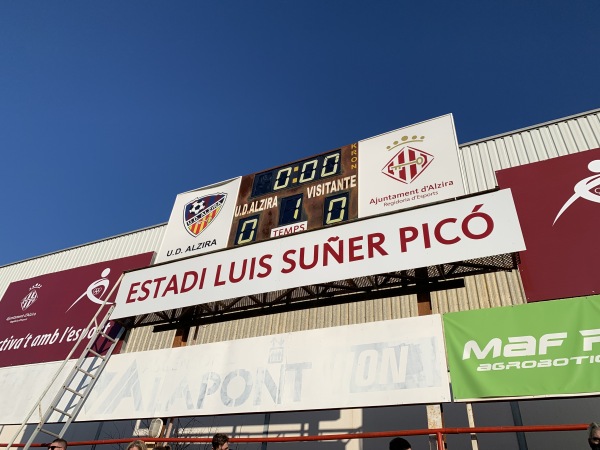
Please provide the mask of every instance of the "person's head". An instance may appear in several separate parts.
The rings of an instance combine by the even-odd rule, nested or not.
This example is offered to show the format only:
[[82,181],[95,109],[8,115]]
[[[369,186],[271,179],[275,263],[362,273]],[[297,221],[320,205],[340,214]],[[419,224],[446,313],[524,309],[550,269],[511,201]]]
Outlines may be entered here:
[[592,450],[600,450],[600,424],[595,422],[591,422],[588,428],[588,441],[589,445]]
[[140,440],[134,440],[127,446],[127,450],[147,450],[147,446],[146,446],[145,442],[144,442]]
[[54,440],[48,446],[48,450],[66,450],[68,445],[67,441],[63,439],[59,438],[58,438]]
[[411,446],[409,442],[405,439],[400,437],[395,437],[397,438],[392,439],[389,444],[389,450],[411,450]]
[[212,448],[215,450],[228,450],[229,448],[229,444],[228,446],[229,439],[227,435],[222,433],[218,433],[213,436],[212,441]]

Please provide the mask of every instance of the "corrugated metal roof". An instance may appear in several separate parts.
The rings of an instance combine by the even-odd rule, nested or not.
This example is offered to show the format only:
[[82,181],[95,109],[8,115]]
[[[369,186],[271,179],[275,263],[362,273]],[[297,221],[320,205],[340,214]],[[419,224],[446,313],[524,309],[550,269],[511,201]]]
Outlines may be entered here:
[[433,292],[431,296],[432,306],[432,312],[442,314],[452,312],[523,304],[525,300],[520,276],[516,270],[508,272],[497,272],[469,277],[465,277],[465,288]]
[[319,307],[309,309],[262,316],[254,318],[236,320],[196,327],[192,327],[187,344],[192,345],[244,338],[323,328],[418,316],[417,301],[416,295],[399,297],[392,297],[376,300],[361,301],[337,305]]
[[466,178],[466,190],[469,194],[496,188],[497,182],[494,171],[566,155],[600,147],[600,109],[578,115],[478,141],[460,145],[460,152],[464,171]]
[[[467,192],[474,193],[496,188],[495,170],[506,168],[600,147],[600,109],[461,145],[460,154],[464,172]],[[188,345],[327,327],[414,316],[418,315],[416,296],[411,295],[322,307],[213,324],[190,329]],[[0,268],[0,297],[11,282],[66,269],[150,251],[158,251],[166,226],[163,224],[5,266]],[[521,304],[525,302],[519,272],[513,271],[465,277],[465,288],[431,293],[433,313],[438,313]],[[151,326],[133,329],[126,338],[123,351],[129,352],[171,347],[176,331],[153,333]]]
[[153,331],[153,327],[141,327],[129,331],[125,336],[123,345],[121,349],[121,353],[128,353],[142,351],[172,348],[176,330],[172,330],[155,333]]
[[84,245],[75,247],[27,260],[0,267],[0,297],[3,296],[11,282],[32,278],[44,274],[57,272],[108,260],[154,251],[158,248],[163,238],[165,226],[153,227]]

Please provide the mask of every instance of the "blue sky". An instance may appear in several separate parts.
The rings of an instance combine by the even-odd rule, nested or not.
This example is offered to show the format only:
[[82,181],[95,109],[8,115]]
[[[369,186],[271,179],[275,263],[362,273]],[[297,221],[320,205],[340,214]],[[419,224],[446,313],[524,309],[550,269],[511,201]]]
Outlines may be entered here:
[[0,1],[0,183],[2,206],[0,225],[0,265],[6,264],[168,221],[176,194],[237,176],[256,172],[447,113],[454,113],[459,144],[600,107],[600,35],[598,28],[600,1],[442,1],[264,0],[91,1],[87,0],[37,1]]

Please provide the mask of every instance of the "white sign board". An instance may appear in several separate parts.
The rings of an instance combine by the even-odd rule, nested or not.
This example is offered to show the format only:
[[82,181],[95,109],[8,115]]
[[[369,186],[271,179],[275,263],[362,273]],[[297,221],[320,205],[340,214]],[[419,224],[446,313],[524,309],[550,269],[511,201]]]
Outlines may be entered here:
[[458,154],[458,147],[452,115],[448,114],[358,142],[359,172],[359,197],[358,214],[360,218],[381,214],[457,197],[465,195]]
[[[451,401],[440,315],[427,316],[313,330],[193,346],[116,355],[112,356],[80,413],[78,421],[93,421],[144,418],[346,408],[406,404],[441,403]],[[56,364],[12,367],[0,370],[0,389],[3,393],[3,407],[0,411],[0,423],[20,423],[34,400],[24,394],[45,387],[56,368]],[[27,377],[27,373],[35,374],[35,380]]]
[[[5,425],[22,423],[24,419],[37,402],[64,361],[43,363],[15,366],[0,367],[0,392],[2,392],[2,407],[0,411],[0,424]],[[70,360],[61,372],[53,386],[48,392],[41,403],[41,412],[45,412],[77,360]],[[37,412],[30,419],[31,423],[38,423],[40,418]]]
[[120,285],[112,318],[117,319],[278,290],[415,268],[524,250],[524,244],[510,189],[461,200],[374,218],[205,255],[126,273]]
[[160,249],[156,256],[155,264],[193,256],[220,249],[225,248],[227,245],[241,178],[235,178],[224,182],[180,194],[176,198]]

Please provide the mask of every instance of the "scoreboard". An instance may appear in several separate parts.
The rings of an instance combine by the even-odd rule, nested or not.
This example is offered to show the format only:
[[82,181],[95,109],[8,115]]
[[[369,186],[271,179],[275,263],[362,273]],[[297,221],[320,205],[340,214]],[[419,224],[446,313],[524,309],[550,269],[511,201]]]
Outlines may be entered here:
[[352,144],[299,161],[262,172],[242,177],[235,209],[228,244],[229,248],[263,240],[320,228],[358,218],[358,157],[357,144]]
[[342,224],[357,219],[362,219],[464,195],[456,138],[452,116],[447,115],[386,133],[277,167],[224,181],[180,194],[176,198],[162,243],[155,259],[155,264],[221,250],[238,248],[254,243]]

